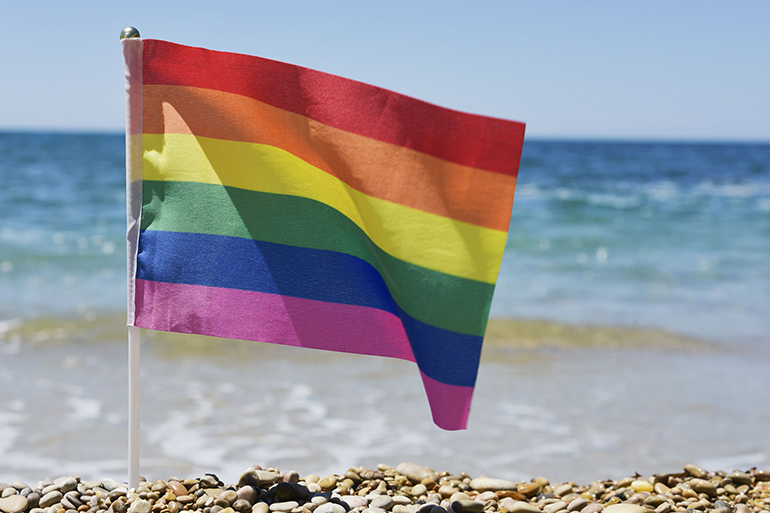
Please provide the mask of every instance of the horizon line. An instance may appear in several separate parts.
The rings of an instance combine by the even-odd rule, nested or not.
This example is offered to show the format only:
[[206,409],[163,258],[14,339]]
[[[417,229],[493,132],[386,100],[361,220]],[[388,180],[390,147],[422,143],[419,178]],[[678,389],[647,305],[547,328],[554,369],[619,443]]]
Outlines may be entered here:
[[[593,142],[600,143],[628,143],[651,144],[659,143],[670,144],[751,144],[766,145],[770,144],[770,138],[707,137],[689,136],[666,136],[660,135],[628,136],[588,135],[555,135],[538,134],[534,135],[525,135],[524,142],[564,142],[587,143]],[[56,127],[36,128],[26,127],[22,128],[6,127],[0,127],[0,135],[13,134],[86,135],[124,135],[125,131],[120,129],[104,128],[66,128]]]

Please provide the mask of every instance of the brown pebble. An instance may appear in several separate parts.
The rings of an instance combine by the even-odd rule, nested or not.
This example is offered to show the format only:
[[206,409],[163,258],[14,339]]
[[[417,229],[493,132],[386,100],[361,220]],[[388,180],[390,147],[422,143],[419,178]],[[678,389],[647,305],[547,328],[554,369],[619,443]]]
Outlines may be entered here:
[[525,496],[527,498],[531,498],[535,496],[540,493],[541,485],[535,481],[530,483],[520,484],[517,487],[518,492]]
[[689,474],[697,478],[701,478],[705,477],[707,473],[703,469],[692,464],[684,465],[684,470]]
[[516,491],[510,490],[501,490],[495,492],[496,496],[500,499],[508,497],[512,498],[517,501],[526,501],[527,497],[521,493]]
[[188,491],[186,487],[181,483],[177,481],[170,481],[166,484],[169,491],[178,497],[181,496],[188,495]]
[[735,483],[739,485],[752,485],[752,477],[745,473],[737,470],[726,476],[729,478]]
[[336,475],[329,475],[322,478],[318,481],[318,485],[320,486],[322,490],[326,491],[331,490],[335,488],[338,480]]

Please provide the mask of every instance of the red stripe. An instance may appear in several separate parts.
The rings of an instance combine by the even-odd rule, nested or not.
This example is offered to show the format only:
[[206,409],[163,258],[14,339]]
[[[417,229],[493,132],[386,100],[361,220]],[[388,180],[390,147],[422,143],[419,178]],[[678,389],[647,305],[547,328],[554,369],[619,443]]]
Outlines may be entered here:
[[452,162],[480,169],[512,175],[517,175],[524,134],[523,123],[459,112],[441,107],[374,86],[297,66],[248,55],[214,51],[155,40],[144,40],[143,67],[144,84],[190,86],[244,95],[281,109],[305,116],[327,125],[371,138],[412,149]]

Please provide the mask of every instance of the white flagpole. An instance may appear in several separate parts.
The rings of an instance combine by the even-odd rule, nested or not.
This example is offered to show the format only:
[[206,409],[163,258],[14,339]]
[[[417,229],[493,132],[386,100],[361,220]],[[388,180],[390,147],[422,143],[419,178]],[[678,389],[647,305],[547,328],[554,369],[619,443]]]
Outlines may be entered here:
[[129,412],[128,419],[129,425],[128,458],[129,467],[128,471],[129,477],[129,489],[135,489],[139,486],[140,430],[139,418],[140,411],[140,328],[133,326],[128,326],[129,371]]
[[126,180],[127,202],[127,257],[128,303],[129,403],[128,421],[129,425],[128,456],[128,488],[137,488],[139,484],[140,433],[139,426],[140,402],[140,329],[134,325],[134,288],[135,266],[138,243],[139,220],[141,209],[141,161],[142,151],[141,144],[142,122],[142,42],[138,31],[132,27],[126,27],[121,33],[120,38],[122,43],[125,62],[126,112]]

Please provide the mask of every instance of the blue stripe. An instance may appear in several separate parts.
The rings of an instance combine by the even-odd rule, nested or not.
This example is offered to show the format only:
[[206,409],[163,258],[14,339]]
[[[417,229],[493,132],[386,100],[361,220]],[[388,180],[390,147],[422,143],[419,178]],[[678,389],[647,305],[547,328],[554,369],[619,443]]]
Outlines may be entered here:
[[228,236],[147,230],[140,232],[136,279],[161,282],[208,286],[262,292],[321,301],[370,307],[389,312],[400,318],[410,342],[418,366],[427,376],[446,384],[472,387],[475,382],[483,337],[461,334],[426,324],[411,317],[399,308],[378,271],[366,261],[350,255],[327,250],[312,249]]

